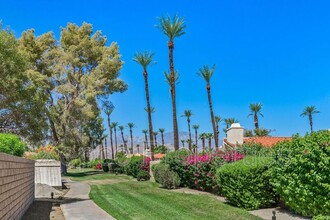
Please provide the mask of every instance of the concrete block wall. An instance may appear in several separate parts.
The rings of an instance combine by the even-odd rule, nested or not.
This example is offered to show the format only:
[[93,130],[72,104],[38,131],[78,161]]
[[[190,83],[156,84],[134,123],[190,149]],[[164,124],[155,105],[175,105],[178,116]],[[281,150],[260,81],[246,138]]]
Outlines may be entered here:
[[43,160],[36,160],[35,167],[35,183],[47,184],[48,185],[56,187],[62,187],[61,174],[61,162],[59,161],[51,160],[47,160],[41,159]]
[[5,154],[0,152],[0,220],[15,219],[20,219],[24,214],[33,202],[35,197],[34,192],[35,189],[34,184],[34,161],[23,158]]

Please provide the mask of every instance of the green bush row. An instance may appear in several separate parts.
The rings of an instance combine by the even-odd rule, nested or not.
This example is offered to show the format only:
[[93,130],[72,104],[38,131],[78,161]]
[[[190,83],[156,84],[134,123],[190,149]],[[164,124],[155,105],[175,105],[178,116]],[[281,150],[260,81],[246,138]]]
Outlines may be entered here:
[[180,179],[179,175],[175,172],[170,170],[170,169],[169,165],[161,163],[160,164],[156,164],[152,166],[153,175],[156,182],[160,184],[161,186],[165,188],[170,189],[178,188],[180,185]]

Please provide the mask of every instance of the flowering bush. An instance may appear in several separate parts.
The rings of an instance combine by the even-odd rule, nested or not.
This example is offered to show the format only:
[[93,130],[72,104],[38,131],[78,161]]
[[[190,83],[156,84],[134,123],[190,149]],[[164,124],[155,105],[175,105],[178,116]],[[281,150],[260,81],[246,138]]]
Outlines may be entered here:
[[97,165],[96,163],[95,169],[100,170],[102,169],[102,165],[103,164],[99,163]]
[[139,172],[139,171],[143,170],[149,172],[150,168],[150,158],[148,157],[138,156],[134,156],[128,159],[126,166],[125,164],[124,166],[124,170],[127,175],[130,175],[136,178]]
[[232,152],[227,152],[223,155],[223,159],[227,162],[233,162],[238,161],[244,158],[245,156],[242,154],[238,152],[234,151]]
[[26,157],[29,159],[35,160],[40,159],[50,159],[59,160],[59,154],[57,148],[53,146],[49,145],[45,146],[42,146],[40,147],[33,153],[26,154]]

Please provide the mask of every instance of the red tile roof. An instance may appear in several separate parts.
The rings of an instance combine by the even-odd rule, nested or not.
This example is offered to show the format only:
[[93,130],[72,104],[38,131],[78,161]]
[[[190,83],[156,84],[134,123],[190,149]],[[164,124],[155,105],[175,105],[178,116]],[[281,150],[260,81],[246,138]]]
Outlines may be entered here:
[[154,154],[154,158],[157,159],[161,159],[167,155],[165,154],[157,153],[159,154]]
[[255,143],[260,144],[265,147],[272,147],[276,144],[280,142],[288,140],[292,140],[292,138],[290,137],[247,137],[242,141],[245,143]]

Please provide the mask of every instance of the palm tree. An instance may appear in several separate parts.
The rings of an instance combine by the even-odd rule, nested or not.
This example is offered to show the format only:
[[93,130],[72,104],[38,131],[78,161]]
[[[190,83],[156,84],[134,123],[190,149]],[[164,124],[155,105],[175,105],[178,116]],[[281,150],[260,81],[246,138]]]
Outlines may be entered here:
[[141,131],[143,132],[141,133],[144,133],[145,137],[145,148],[148,148],[148,140],[147,135],[148,131],[149,130],[145,129]]
[[159,18],[159,24],[158,26],[163,33],[168,37],[169,58],[170,70],[170,74],[171,78],[170,83],[172,102],[173,125],[174,139],[174,149],[177,150],[179,149],[179,144],[178,127],[176,109],[176,101],[175,78],[175,71],[173,57],[174,43],[174,39],[181,36],[185,33],[184,28],[185,30],[186,26],[183,18],[181,18],[177,15],[176,15],[172,18],[169,16],[164,16]]
[[136,145],[137,151],[138,155],[139,153],[139,149],[140,145],[138,144]]
[[114,109],[114,105],[110,102],[105,102],[104,105],[104,111],[107,116],[108,127],[109,129],[110,134],[110,138],[111,154],[113,160],[114,158],[114,150],[113,146],[112,131],[110,116]]
[[130,136],[131,146],[130,151],[132,155],[133,153],[133,134],[132,130],[135,126],[135,124],[133,123],[128,123],[129,130],[130,132]]
[[219,135],[220,131],[219,128],[219,124],[222,120],[222,118],[221,117],[216,115],[214,118],[216,126],[217,134],[216,132],[217,138],[218,139],[219,139]]
[[211,153],[212,150],[211,144],[212,142],[212,138],[214,138],[214,135],[211,133],[207,133],[206,135],[208,136],[206,136],[208,139],[208,148]]
[[164,135],[165,129],[164,128],[160,128],[159,131],[161,133],[162,145],[163,147],[164,145]]
[[187,118],[188,128],[189,139],[190,141],[188,142],[188,146],[189,150],[192,150],[191,144],[192,144],[191,132],[190,123],[190,118],[192,115],[192,111],[190,110],[185,110],[183,115],[182,116],[182,117],[186,117]]
[[149,129],[150,147],[151,160],[154,160],[154,155],[153,132],[152,115],[151,117],[152,110],[150,104],[149,88],[148,83],[148,74],[147,67],[151,64],[153,63],[153,59],[154,53],[153,53],[149,51],[145,51],[143,52],[139,52],[135,53],[133,60],[142,66],[145,86],[146,99],[147,103]]
[[125,150],[126,153],[127,151],[127,147],[126,143],[127,143],[125,139],[124,138],[124,133],[123,135],[124,128],[125,127],[121,125],[117,127],[120,129],[121,135]]
[[183,149],[185,145],[185,140],[181,140],[182,145]]
[[259,129],[259,124],[258,115],[262,116],[263,118],[263,114],[261,113],[262,105],[261,103],[253,103],[249,106],[251,113],[247,116],[252,116],[254,117],[254,121],[255,129]]
[[205,140],[207,137],[206,133],[201,133],[199,136],[199,137],[202,141],[202,150],[204,153],[205,149]]
[[215,143],[215,146],[217,150],[218,148],[218,139],[216,125],[213,110],[211,94],[211,88],[210,81],[215,69],[215,65],[213,65],[210,69],[208,66],[204,65],[203,67],[199,69],[198,75],[204,79],[206,83],[206,87],[207,91],[209,105],[211,118]]
[[157,138],[158,132],[153,132],[155,143],[156,148],[157,146]]
[[117,136],[116,129],[118,125],[118,122],[112,122],[111,124],[111,128],[115,129],[114,130],[115,142],[115,144],[116,154],[118,151]]
[[307,116],[308,116],[309,120],[311,133],[313,132],[313,114],[316,114],[321,112],[315,108],[317,107],[313,106],[308,106],[306,107],[305,108],[301,114],[302,117]]
[[237,119],[233,118],[226,118],[225,117],[224,122],[226,126],[226,128],[224,130],[225,134],[226,133],[230,126],[234,123],[238,123],[239,121]]
[[195,142],[196,148],[197,150],[198,144],[198,133],[199,125],[195,124],[197,125],[194,125],[192,126],[195,131]]

